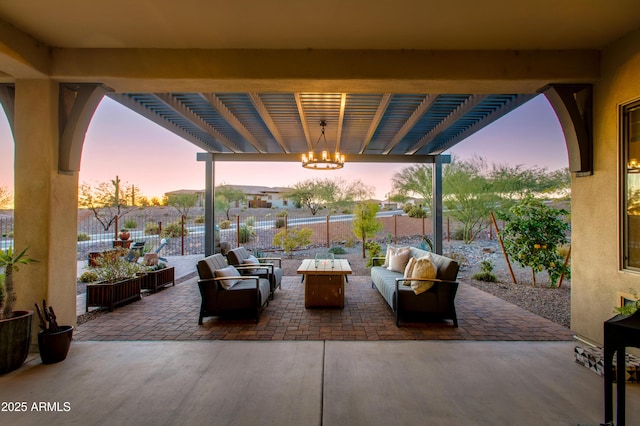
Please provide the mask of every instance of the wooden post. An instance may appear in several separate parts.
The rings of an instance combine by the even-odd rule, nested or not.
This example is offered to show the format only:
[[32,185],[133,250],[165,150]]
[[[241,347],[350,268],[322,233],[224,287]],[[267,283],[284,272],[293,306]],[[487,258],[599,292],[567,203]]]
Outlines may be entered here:
[[397,219],[398,215],[394,215],[394,245],[397,245]]
[[[565,269],[568,264],[570,258],[571,252],[571,247],[570,245],[564,262],[564,265]],[[558,288],[560,288],[562,284],[564,276],[564,270],[560,277],[558,283]]]
[[496,230],[496,234],[498,238],[501,247],[510,273],[514,284],[517,284],[517,281],[511,266],[509,258],[505,250],[498,226],[493,213],[491,212],[490,214],[491,218]]
[[116,214],[115,219],[115,231],[114,240],[118,240],[119,227],[118,226],[118,217]]
[[450,242],[450,219],[451,218],[447,217],[447,242]]
[[326,218],[326,247],[329,248],[330,246],[330,234],[329,230],[330,222],[330,215],[327,215]]
[[184,256],[184,251],[185,227],[185,217],[183,214],[181,217],[181,255]]
[[236,216],[237,220],[237,247],[240,247],[241,236],[240,231],[240,216],[238,215]]

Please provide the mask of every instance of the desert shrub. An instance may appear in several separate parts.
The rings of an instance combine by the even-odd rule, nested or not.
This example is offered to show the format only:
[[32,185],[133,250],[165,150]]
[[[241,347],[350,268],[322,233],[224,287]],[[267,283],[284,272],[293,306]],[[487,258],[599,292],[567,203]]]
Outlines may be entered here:
[[481,263],[481,271],[473,274],[472,278],[476,280],[488,282],[497,282],[497,277],[495,273],[493,273],[494,265],[490,262],[492,261],[484,260]]
[[288,254],[293,250],[302,246],[310,245],[310,243],[313,232],[310,228],[304,227],[305,228],[291,229],[283,229],[274,236],[273,241],[273,245],[279,247],[283,247],[285,253]]
[[338,254],[345,254],[346,252],[346,251],[343,247],[339,246],[332,246],[328,251],[329,253]]
[[451,235],[451,238],[455,240],[464,240],[464,229],[462,228],[458,228],[454,230]]
[[77,241],[88,241],[91,239],[89,235],[86,233],[78,233],[77,237]]
[[381,245],[377,242],[373,240],[370,240],[365,243],[365,248],[367,252],[367,257],[366,266],[369,267],[373,266],[373,258],[380,256],[381,249]]
[[405,204],[402,209],[404,213],[406,213],[408,214],[409,212],[414,206],[410,204]]
[[350,248],[351,248],[355,247],[356,243],[356,241],[354,237],[353,236],[349,236],[346,240],[345,243],[345,247]]
[[135,229],[137,226],[137,222],[133,219],[129,218],[127,219],[126,219],[124,223],[123,228],[131,229]]
[[423,218],[427,216],[427,214],[425,210],[419,206],[413,206],[407,213],[408,217],[419,218]]
[[98,280],[98,275],[96,272],[92,271],[86,271],[82,273],[78,279],[79,282],[85,283],[89,283],[94,282]]
[[145,225],[144,232],[145,235],[158,235],[160,232],[160,228],[158,223],[151,222],[147,222]]
[[231,227],[231,221],[227,220],[224,220],[219,223],[220,230],[221,229],[230,229]]
[[199,215],[194,219],[194,223],[198,224],[202,224],[205,223],[205,219],[204,215]]
[[[171,238],[180,237],[182,230],[182,226],[181,222],[178,221],[167,224],[160,233],[160,236],[164,238]],[[186,227],[184,230],[185,237],[189,232]]]
[[244,225],[243,224],[240,228],[239,236],[241,245],[242,244],[244,244],[250,241],[253,236],[255,235],[255,231],[253,227]]
[[285,227],[286,221],[286,219],[288,215],[287,211],[283,210],[274,215],[276,216],[275,225],[276,228],[281,228]]
[[255,227],[256,219],[256,217],[254,216],[248,216],[245,220],[245,225],[248,227]]

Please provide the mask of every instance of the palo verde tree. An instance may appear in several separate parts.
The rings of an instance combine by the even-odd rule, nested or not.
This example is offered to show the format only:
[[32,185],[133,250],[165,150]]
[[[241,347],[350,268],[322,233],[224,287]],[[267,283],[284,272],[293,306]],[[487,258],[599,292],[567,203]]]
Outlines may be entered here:
[[230,220],[230,209],[237,203],[245,199],[245,194],[240,190],[228,185],[221,185],[215,188],[215,197],[214,202],[216,211],[224,211],[226,216],[226,220]]
[[117,175],[116,179],[106,182],[99,182],[94,186],[84,183],[79,186],[78,204],[80,208],[86,208],[92,211],[97,221],[102,225],[104,230],[107,232],[113,223],[135,208],[135,190],[132,190],[133,186],[121,182]]
[[360,201],[364,200],[372,196],[374,190],[359,180],[351,182],[346,182],[341,179],[311,179],[294,184],[286,195],[300,206],[309,208],[312,215],[316,215],[320,209],[326,206],[337,209],[345,209]]
[[362,257],[365,259],[366,239],[375,237],[376,234],[383,229],[383,225],[376,216],[380,208],[379,205],[371,202],[357,204],[354,213],[354,218],[352,224],[352,230],[355,236],[362,241]]
[[176,194],[168,194],[166,204],[175,208],[180,214],[186,218],[188,218],[189,210],[194,207],[195,207],[198,201],[198,195],[195,193],[178,193]]
[[540,201],[528,196],[517,204],[511,207],[508,213],[497,213],[498,217],[506,223],[501,234],[507,254],[522,266],[532,268],[532,284],[536,284],[536,273],[547,270],[552,285],[556,285],[561,275],[569,276],[570,271],[559,252],[559,248],[568,242],[567,233],[570,224],[562,219],[569,214],[566,210],[549,207]]

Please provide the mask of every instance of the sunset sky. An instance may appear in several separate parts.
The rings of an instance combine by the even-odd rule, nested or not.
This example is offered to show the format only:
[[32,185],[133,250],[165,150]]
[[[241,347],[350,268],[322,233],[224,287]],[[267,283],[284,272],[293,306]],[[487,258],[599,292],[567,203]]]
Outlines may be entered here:
[[[145,196],[161,196],[166,192],[181,189],[204,189],[204,164],[196,161],[196,153],[203,151],[108,98],[104,98],[97,110],[86,135],[79,180],[91,184],[112,180],[117,175],[124,182],[137,185]],[[553,170],[569,166],[562,132],[556,116],[544,96],[540,95],[454,147],[449,153],[463,159],[476,155],[483,157],[491,164],[516,164]],[[303,169],[299,163],[216,163],[216,183],[271,186],[288,186],[300,181],[319,177],[340,177],[347,181],[358,179],[375,188],[375,196],[382,200],[391,189],[392,175],[409,165],[402,164],[347,163],[340,171],[312,171]],[[0,113],[0,187],[7,187],[13,193],[13,142],[5,115]]]

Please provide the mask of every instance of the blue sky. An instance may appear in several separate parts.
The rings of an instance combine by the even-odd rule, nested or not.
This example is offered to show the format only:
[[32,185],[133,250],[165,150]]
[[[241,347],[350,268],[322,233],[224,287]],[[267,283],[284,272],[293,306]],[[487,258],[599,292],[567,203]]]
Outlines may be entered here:
[[[180,189],[204,189],[204,164],[196,161],[196,154],[200,149],[106,97],[97,109],[86,135],[79,178],[80,182],[94,183],[111,180],[118,175],[122,181],[138,186],[145,196],[161,196],[165,192]],[[557,118],[545,97],[540,95],[457,145],[448,152],[462,159],[477,155],[486,159],[489,164],[521,164],[528,167],[538,167],[553,170],[569,166],[563,135]],[[320,176],[339,177],[348,181],[358,179],[375,188],[375,196],[380,199],[391,190],[391,179],[393,174],[402,170],[407,164],[347,163],[340,171],[311,171],[302,168],[299,163],[216,163],[216,183],[273,186],[285,186]],[[0,118],[0,185],[13,190],[13,143],[6,119],[3,113]]]

